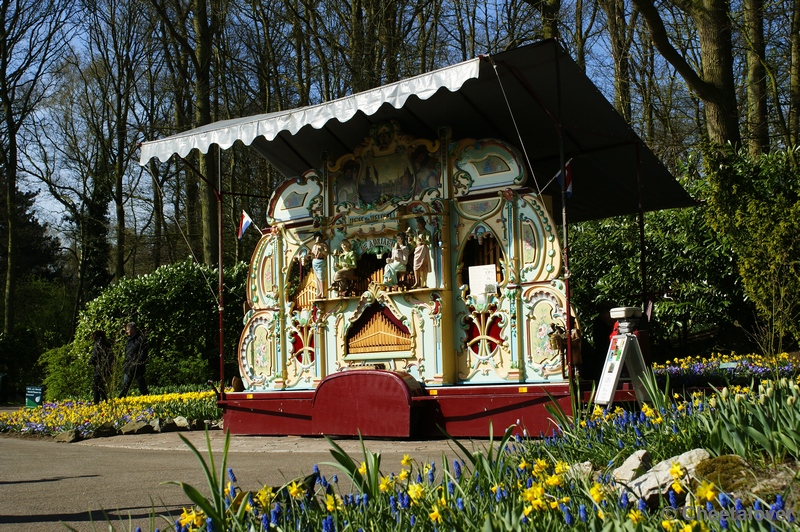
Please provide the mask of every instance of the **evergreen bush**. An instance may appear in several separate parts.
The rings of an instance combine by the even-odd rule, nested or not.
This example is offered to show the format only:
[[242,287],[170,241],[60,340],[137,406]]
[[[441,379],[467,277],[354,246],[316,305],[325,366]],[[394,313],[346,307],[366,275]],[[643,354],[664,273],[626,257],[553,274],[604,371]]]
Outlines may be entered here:
[[[146,337],[148,351],[147,376],[148,384],[159,386],[203,383],[210,379],[217,380],[219,364],[219,319],[217,299],[217,269],[199,265],[189,259],[181,262],[161,267],[152,273],[133,279],[125,279],[107,288],[100,296],[88,303],[86,309],[80,314],[74,341],[68,345],[45,353],[40,360],[45,372],[46,397],[51,400],[67,397],[89,397],[91,370],[87,365],[92,349],[90,334],[96,330],[105,330],[117,356],[118,363],[122,363],[127,338],[124,331],[126,322],[134,321]],[[226,366],[233,366],[241,328],[241,318],[248,267],[247,263],[239,263],[225,270],[224,304],[229,311],[224,313],[224,350]]]

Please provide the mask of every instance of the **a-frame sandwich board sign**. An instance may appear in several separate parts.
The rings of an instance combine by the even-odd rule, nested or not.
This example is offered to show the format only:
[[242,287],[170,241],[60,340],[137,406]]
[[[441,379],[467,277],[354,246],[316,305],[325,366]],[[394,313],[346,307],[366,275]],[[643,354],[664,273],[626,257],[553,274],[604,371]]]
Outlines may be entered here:
[[595,394],[594,403],[606,406],[612,402],[622,370],[623,364],[627,369],[638,401],[642,402],[649,401],[649,396],[641,380],[645,373],[645,366],[637,336],[629,333],[612,336],[598,386]]

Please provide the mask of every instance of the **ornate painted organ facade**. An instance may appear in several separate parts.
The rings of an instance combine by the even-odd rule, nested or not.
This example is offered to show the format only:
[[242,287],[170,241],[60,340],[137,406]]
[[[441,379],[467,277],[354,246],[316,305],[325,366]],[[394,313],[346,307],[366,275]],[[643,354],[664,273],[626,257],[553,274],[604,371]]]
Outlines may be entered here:
[[[251,260],[247,293],[249,307],[239,345],[239,370],[247,391],[307,390],[316,388],[325,377],[344,370],[374,368],[406,372],[426,387],[479,384],[564,383],[568,377],[565,352],[549,334],[565,323],[561,246],[547,198],[526,187],[526,168],[515,148],[498,139],[452,139],[448,130],[443,128],[436,140],[406,136],[397,122],[377,124],[351,153],[285,182],[273,193],[268,210],[269,229],[264,231]],[[401,240],[407,242],[407,260],[390,280],[386,268]],[[355,257],[357,266],[336,282],[338,263],[348,245]],[[321,275],[322,298],[317,292]]]

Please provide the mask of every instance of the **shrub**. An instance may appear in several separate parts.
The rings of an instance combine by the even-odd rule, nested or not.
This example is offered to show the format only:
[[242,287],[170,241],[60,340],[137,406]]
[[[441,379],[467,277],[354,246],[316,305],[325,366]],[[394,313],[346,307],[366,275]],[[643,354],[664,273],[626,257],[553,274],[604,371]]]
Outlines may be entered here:
[[[132,279],[125,279],[113,285],[92,301],[80,315],[74,342],[41,358],[47,381],[51,383],[47,395],[49,400],[89,393],[91,370],[85,365],[91,353],[90,334],[97,329],[105,331],[114,348],[119,364],[123,359],[126,340],[124,329],[126,322],[135,321],[146,337],[148,351],[147,382],[155,386],[179,384],[203,383],[217,377],[219,364],[219,321],[216,288],[217,270],[187,261],[161,267],[151,274]],[[246,263],[239,263],[226,270],[224,302],[232,311],[224,314],[225,363],[234,362],[241,328],[241,310],[244,299],[244,288],[248,268]],[[77,378],[76,373],[84,373],[83,380]],[[77,385],[71,389],[66,383]]]
[[49,368],[58,368],[58,371],[47,371],[43,382],[45,398],[47,400],[54,400],[58,398],[84,398],[90,396],[91,388],[92,370],[87,366],[90,353],[76,348],[74,344],[70,344],[52,349],[42,354],[39,360],[40,365]]
[[765,354],[776,354],[785,348],[783,340],[793,338],[795,342],[800,340],[800,241],[797,236],[800,232],[800,175],[795,162],[796,152],[783,150],[757,156],[750,155],[745,151],[723,153],[709,161],[712,192],[709,199],[708,219],[711,226],[722,235],[734,253],[739,274],[746,294],[754,303],[762,323],[756,334],[759,346]]

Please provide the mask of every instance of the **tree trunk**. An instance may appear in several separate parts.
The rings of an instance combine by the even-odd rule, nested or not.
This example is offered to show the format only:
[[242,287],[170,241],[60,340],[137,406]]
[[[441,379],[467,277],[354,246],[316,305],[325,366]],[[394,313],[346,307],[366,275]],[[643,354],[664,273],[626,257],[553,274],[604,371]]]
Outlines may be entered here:
[[116,106],[116,151],[114,165],[114,199],[116,211],[116,222],[117,228],[116,235],[115,268],[114,279],[118,281],[125,276],[125,240],[126,226],[124,206],[124,186],[123,181],[125,173],[125,164],[127,149],[127,116],[128,106],[123,100],[128,98],[130,94],[123,94],[118,91],[116,95],[117,99]]
[[791,50],[790,79],[789,108],[789,141],[791,147],[796,147],[800,142],[800,0],[793,0],[792,4],[792,19],[790,39]]
[[8,335],[13,334],[15,320],[14,309],[16,278],[16,242],[17,222],[16,218],[17,158],[17,144],[16,133],[17,127],[13,117],[13,111],[10,106],[4,110],[6,115],[5,125],[9,128],[7,142],[8,152],[5,157],[7,164],[5,169],[6,189],[7,256],[6,261],[6,274],[4,300],[4,333]]
[[673,46],[658,10],[653,0],[632,0],[648,24],[654,44],[665,59],[672,64],[687,84],[704,103],[706,124],[709,140],[720,146],[729,143],[737,147],[741,145],[741,139],[739,127],[739,114],[737,105],[733,71],[732,30],[727,0],[708,0],[703,4],[698,0],[677,3],[696,23],[700,43],[702,75],[698,73],[680,53]]
[[600,0],[600,4],[606,15],[612,55],[615,69],[614,82],[615,91],[614,98],[614,104],[618,112],[630,123],[632,116],[630,50],[632,43],[632,38],[638,11],[634,8],[630,16],[630,23],[626,17],[624,0]]
[[[195,51],[197,69],[195,87],[196,125],[200,126],[212,123],[211,96],[211,70],[214,29],[213,25],[214,15],[209,15],[209,7],[206,0],[194,0],[194,29],[197,40]],[[207,154],[199,154],[199,171],[205,177],[200,184],[200,202],[202,221],[203,257],[206,265],[211,266],[218,263],[218,218],[215,189],[217,185],[217,161],[214,149],[212,146]]]
[[746,51],[747,79],[748,146],[750,153],[756,156],[769,150],[769,135],[767,101],[767,75],[765,66],[764,11],[763,0],[744,0],[745,33],[748,44]]
[[542,18],[542,35],[543,39],[559,38],[559,33],[558,24],[560,20],[560,16],[561,0],[540,0],[539,6]]

